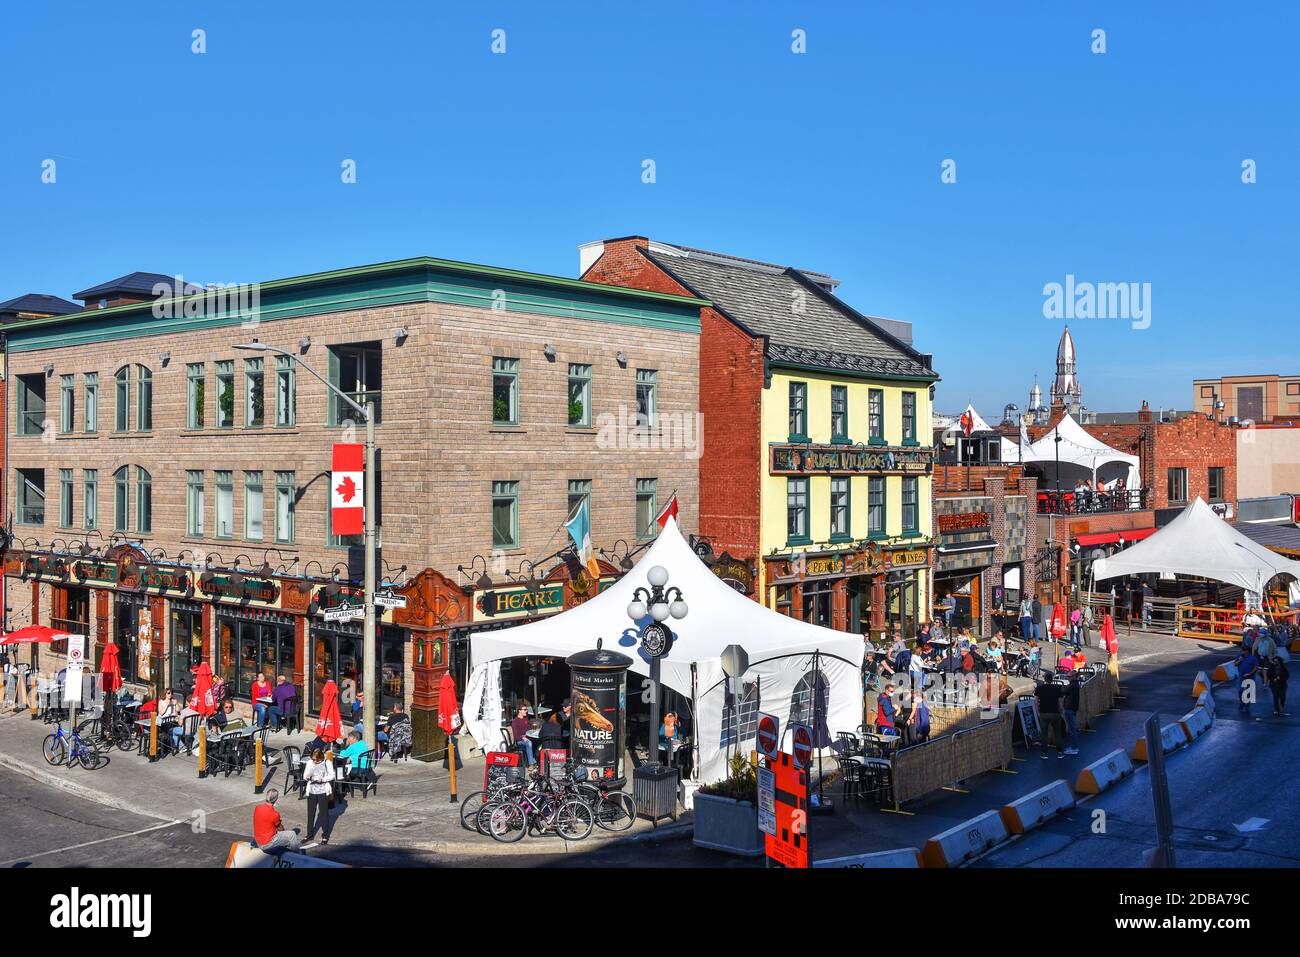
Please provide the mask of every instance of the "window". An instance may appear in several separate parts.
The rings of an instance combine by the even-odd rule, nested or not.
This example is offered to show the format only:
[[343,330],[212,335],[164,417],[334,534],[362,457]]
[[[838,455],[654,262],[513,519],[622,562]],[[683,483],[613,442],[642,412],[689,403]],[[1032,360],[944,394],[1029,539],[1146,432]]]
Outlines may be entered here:
[[790,543],[809,543],[808,522],[808,502],[809,478],[787,478],[787,535]]
[[886,533],[886,517],[885,478],[881,476],[869,476],[868,481],[868,535],[874,537],[883,537]]
[[[382,420],[381,407],[382,372],[381,366],[382,346],[378,342],[354,345],[331,347],[329,351],[329,381],[364,409],[367,401],[373,401],[376,425]],[[328,398],[328,424],[337,426],[356,419],[356,411],[331,392]]]
[[635,426],[642,428],[657,428],[657,370],[647,369],[638,369],[636,373],[636,415]]
[[136,503],[136,518],[137,532],[143,534],[152,532],[152,483],[150,473],[142,467],[136,466]]
[[832,442],[839,442],[844,443],[848,441],[848,411],[847,386],[833,385],[831,389],[831,422]]
[[1168,499],[1170,503],[1185,503],[1187,499],[1187,468],[1168,468]]
[[17,469],[16,474],[17,508],[17,523],[25,525],[43,525],[45,497],[44,469]]
[[296,375],[295,360],[288,356],[278,356],[276,362],[276,427],[293,427],[296,423]]
[[492,421],[497,424],[514,425],[518,423],[518,359],[494,357],[492,365],[493,369],[492,388]]
[[138,431],[152,431],[152,371],[143,366],[137,366],[137,418],[136,427]]
[[492,488],[492,543],[494,548],[509,548],[518,546],[518,523],[519,483],[515,481],[494,481]]
[[1215,502],[1219,502],[1223,500],[1224,496],[1224,467],[1210,467],[1208,470],[1208,493],[1210,501]]
[[275,472],[275,539],[277,543],[287,544],[294,541],[295,502],[296,486],[294,472]]
[[264,360],[260,358],[245,359],[245,427],[262,427],[264,423]]
[[86,373],[83,378],[83,390],[84,394],[83,429],[86,433],[97,433],[98,393],[98,373]]
[[729,703],[724,703],[724,710],[720,746],[724,748],[731,745],[740,745],[754,738],[755,734],[760,704],[760,683],[756,680],[742,682],[742,689],[739,695],[729,696]]
[[261,471],[245,471],[244,493],[245,540],[260,541],[264,538],[264,496],[263,475]]
[[794,441],[808,441],[807,430],[807,385],[803,382],[790,382],[789,387],[789,440]]
[[18,396],[17,415],[18,413],[17,430],[19,435],[41,435],[44,429],[45,415],[45,379],[42,373],[17,376]]
[[902,436],[904,445],[917,444],[916,423],[916,392],[906,391],[902,393]]
[[88,469],[83,471],[84,504],[83,513],[83,525],[85,529],[92,530],[98,528],[97,515],[97,470]]
[[121,432],[130,431],[130,366],[124,366],[115,373],[115,432]]
[[230,360],[216,362],[217,402],[217,419],[216,424],[218,428],[232,428],[234,420],[234,404],[235,400],[234,385],[234,362]]
[[591,505],[590,500],[592,484],[590,480],[569,480],[568,485],[568,509],[566,521],[572,518],[581,502],[586,501],[589,518]]
[[73,469],[60,469],[60,526],[64,528],[71,528],[73,523]]
[[576,364],[570,363],[568,367],[568,423],[572,426],[586,427],[591,425],[591,366],[586,364]]
[[642,478],[636,480],[636,527],[638,539],[651,539],[657,535],[658,527],[656,520],[658,514],[657,505],[657,478]]
[[206,369],[204,363],[187,364],[187,411],[186,428],[193,430],[204,428],[205,416]]
[[850,477],[832,477],[830,485],[830,540],[833,542],[850,540]]
[[[828,699],[828,687],[825,676],[817,672],[808,672],[800,679],[792,693],[789,716],[790,723],[801,723],[811,725],[815,717],[820,725],[825,722]],[[825,731],[820,726],[813,729],[814,739],[824,737]],[[816,680],[816,707],[814,707],[814,676]]]
[[60,390],[61,394],[60,431],[63,435],[74,432],[75,375],[62,375]]
[[868,422],[869,444],[885,444],[884,431],[884,392],[880,389],[868,389]]
[[204,522],[205,508],[204,471],[199,470],[187,471],[187,493],[186,502],[187,520],[186,524],[187,534],[192,537],[203,537],[205,532]]
[[231,538],[233,534],[233,471],[215,471],[216,497],[216,519],[215,538]]
[[902,530],[904,534],[915,534],[919,529],[919,478],[915,476],[905,476],[902,480]]
[[114,472],[114,514],[113,527],[115,531],[128,531],[129,501],[129,479],[127,466],[123,466]]

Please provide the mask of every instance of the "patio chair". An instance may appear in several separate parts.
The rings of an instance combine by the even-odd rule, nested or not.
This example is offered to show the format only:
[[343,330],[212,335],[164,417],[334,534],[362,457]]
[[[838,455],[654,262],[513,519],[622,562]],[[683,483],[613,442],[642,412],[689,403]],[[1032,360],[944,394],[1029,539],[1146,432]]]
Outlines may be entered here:
[[303,773],[302,754],[296,746],[287,746],[280,750],[278,757],[284,766],[284,788],[286,792],[291,788],[298,792],[300,801],[305,793],[305,780]]
[[373,750],[368,750],[359,755],[358,766],[351,770],[345,780],[345,787],[349,797],[354,788],[360,788],[364,800],[370,791],[377,791],[378,777],[375,770],[375,754]]
[[862,765],[855,761],[844,758],[837,758],[838,768],[841,776],[842,792],[842,800],[847,801],[851,796],[857,802],[861,801],[863,780],[862,771]]
[[836,745],[835,750],[841,755],[846,757],[861,753],[861,745],[855,733],[842,731],[836,733]]

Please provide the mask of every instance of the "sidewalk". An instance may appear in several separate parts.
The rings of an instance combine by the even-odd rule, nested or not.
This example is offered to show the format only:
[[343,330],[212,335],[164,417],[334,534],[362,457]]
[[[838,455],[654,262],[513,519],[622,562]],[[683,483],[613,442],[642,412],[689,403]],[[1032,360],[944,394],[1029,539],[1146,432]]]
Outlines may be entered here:
[[[365,799],[359,793],[336,808],[330,846],[311,853],[358,864],[434,864],[441,858],[473,858],[501,854],[510,856],[583,852],[650,833],[660,839],[677,832],[662,826],[653,831],[648,823],[639,821],[627,832],[616,834],[596,829],[586,841],[567,845],[557,838],[528,838],[509,846],[461,828],[458,803],[450,801],[450,777],[440,761],[429,763],[411,760],[393,764],[383,760],[377,768],[379,787]],[[250,834],[252,810],[263,798],[255,792],[251,767],[239,775],[198,778],[196,758],[179,753],[151,763],[146,756],[113,750],[106,765],[97,770],[48,766],[41,756],[41,741],[55,729],[22,713],[0,716],[0,766],[87,800],[167,822],[185,822],[196,828],[218,828]],[[481,752],[461,756],[464,766],[457,774],[459,800],[481,788],[485,762]],[[283,794],[277,806],[289,827],[301,826],[305,838],[306,802],[293,793]],[[271,734],[268,745],[277,749],[291,743],[300,747],[310,736]],[[277,764],[265,775],[265,786],[283,789],[284,769]]]

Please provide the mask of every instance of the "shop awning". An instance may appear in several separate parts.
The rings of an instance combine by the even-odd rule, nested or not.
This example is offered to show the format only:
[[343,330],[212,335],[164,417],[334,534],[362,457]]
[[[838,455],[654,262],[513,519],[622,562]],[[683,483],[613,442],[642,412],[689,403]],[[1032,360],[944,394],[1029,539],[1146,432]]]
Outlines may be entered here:
[[947,544],[942,544],[937,547],[940,554],[950,554],[982,550],[987,550],[996,548],[997,544],[994,540],[983,540],[983,541]]
[[1088,546],[1117,543],[1121,534],[1126,542],[1136,541],[1149,537],[1157,531],[1154,527],[1145,529],[1129,530],[1081,535],[1077,537],[1077,541],[1080,546]]

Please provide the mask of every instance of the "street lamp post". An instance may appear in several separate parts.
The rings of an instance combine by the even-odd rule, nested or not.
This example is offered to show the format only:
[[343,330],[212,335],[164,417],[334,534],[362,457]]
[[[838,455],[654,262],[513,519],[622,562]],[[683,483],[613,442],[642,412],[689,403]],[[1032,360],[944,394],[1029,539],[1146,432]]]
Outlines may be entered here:
[[663,623],[669,618],[683,619],[689,610],[679,588],[667,585],[669,572],[661,566],[655,565],[647,574],[650,590],[640,586],[635,589],[627,610],[628,617],[638,625],[649,615],[655,624],[647,626],[643,638],[643,646],[650,658],[651,706],[648,748],[648,766],[657,767],[659,763],[657,742],[660,719],[660,658],[670,649],[671,633]]
[[301,368],[319,381],[339,399],[362,417],[366,426],[365,455],[364,578],[363,673],[363,733],[366,747],[372,751],[376,748],[376,673],[375,669],[376,641],[375,589],[376,583],[375,469],[374,404],[373,399],[367,399],[363,406],[300,360],[289,351],[254,340],[250,343],[235,345],[235,349],[272,353],[294,359],[296,367]]

